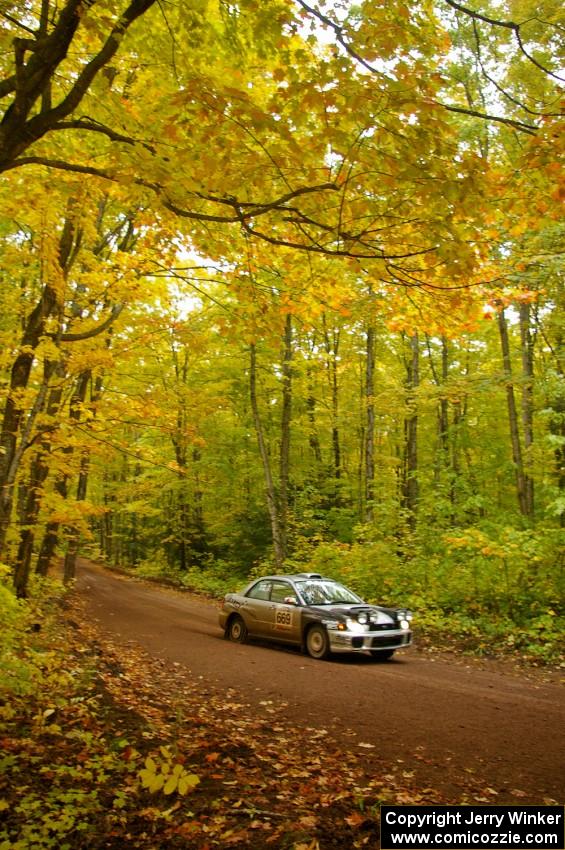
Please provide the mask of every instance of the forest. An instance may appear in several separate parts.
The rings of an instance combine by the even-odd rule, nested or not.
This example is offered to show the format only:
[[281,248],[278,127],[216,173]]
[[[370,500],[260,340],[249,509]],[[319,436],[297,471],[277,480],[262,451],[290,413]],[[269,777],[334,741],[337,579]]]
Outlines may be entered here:
[[565,443],[562,114],[563,11],[557,0],[381,2],[154,0],[8,0],[0,5],[1,66],[0,315],[0,550],[8,585],[21,600],[60,557],[70,583],[79,554],[149,577],[164,577],[217,595],[265,572],[319,571],[341,580],[372,601],[412,606],[423,629],[450,633],[482,653],[500,646],[541,662],[558,657],[562,636]]

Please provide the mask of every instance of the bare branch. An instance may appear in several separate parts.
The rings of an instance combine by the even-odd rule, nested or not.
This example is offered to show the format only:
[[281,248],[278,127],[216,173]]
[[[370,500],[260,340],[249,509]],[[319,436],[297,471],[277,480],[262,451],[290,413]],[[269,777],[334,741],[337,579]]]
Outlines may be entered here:
[[268,203],[262,204],[250,202],[242,202],[238,201],[234,198],[222,198],[214,196],[209,196],[198,193],[198,197],[214,202],[226,204],[240,210],[249,207],[243,214],[244,218],[249,218],[261,215],[271,210],[280,209],[288,209],[287,204],[290,201],[304,195],[326,190],[339,191],[339,187],[334,182],[327,182],[322,184],[311,186],[307,186],[292,190],[280,197]]
[[[153,191],[159,198],[164,207],[180,217],[202,222],[239,223],[247,234],[277,246],[298,249],[302,251],[334,256],[351,257],[362,259],[404,259],[434,252],[436,247],[400,254],[387,254],[379,248],[372,248],[367,246],[366,250],[352,250],[324,246],[314,242],[308,245],[268,234],[253,228],[249,223],[254,219],[271,212],[292,212],[302,217],[301,211],[287,205],[289,201],[301,196],[318,192],[335,191],[339,188],[333,183],[326,183],[315,186],[299,188],[265,204],[239,201],[235,198],[196,194],[197,199],[228,206],[234,214],[216,214],[200,212],[181,207],[174,203],[167,197],[164,187],[141,178],[134,178],[133,182]],[[72,164],[62,161],[30,156],[21,158],[13,164],[13,168],[29,164],[33,164],[91,175],[114,182],[119,182],[116,176],[95,167]],[[330,226],[317,223],[305,216],[301,222],[297,219],[294,224],[307,222],[315,224],[346,243],[354,242],[364,245],[360,237],[345,232],[337,233]]]
[[545,113],[535,112],[508,92],[500,85],[496,79],[489,74],[482,59],[482,50],[479,29],[476,20],[473,20],[473,31],[476,47],[476,58],[482,74],[485,79],[500,93],[515,106],[521,109],[525,112],[536,117],[540,117]]

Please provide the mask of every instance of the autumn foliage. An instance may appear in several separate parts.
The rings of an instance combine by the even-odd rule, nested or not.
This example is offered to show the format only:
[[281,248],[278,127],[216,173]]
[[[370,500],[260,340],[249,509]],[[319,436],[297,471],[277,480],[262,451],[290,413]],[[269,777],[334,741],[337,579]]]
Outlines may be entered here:
[[[483,653],[505,646],[534,661],[557,660],[562,649],[565,423],[563,289],[561,7],[556,1],[511,0],[470,6],[451,0],[420,2],[307,3],[302,0],[186,0],[178,4],[149,0],[30,0],[0,4],[0,55],[0,558],[8,566],[14,593],[4,588],[9,629],[15,627],[31,585],[63,557],[65,582],[71,583],[80,551],[119,566],[219,593],[261,570],[319,568],[379,602],[411,604],[434,640],[449,616],[450,638]],[[65,740],[91,777],[91,786],[73,797],[75,809],[96,817],[110,804],[110,828],[122,840],[120,810],[146,795],[145,819],[156,828],[151,793],[182,801],[212,776],[214,752],[173,752],[167,739],[139,754],[117,740],[97,748],[98,727],[87,696],[77,709],[66,676],[51,670],[47,653],[35,671],[63,695],[57,705],[41,703],[11,647],[5,647],[26,698],[4,722],[23,725],[48,749],[61,738],[60,714],[73,734]],[[55,785],[42,828],[51,841],[74,776],[56,759],[49,778]],[[276,834],[277,817],[236,827],[232,817],[225,830]],[[21,740],[7,758],[33,766],[37,753]],[[111,796],[106,779],[115,770],[125,781],[124,797]],[[167,840],[180,842],[169,815],[162,817]],[[80,815],[62,831],[82,830]],[[31,787],[25,805],[40,806]]]

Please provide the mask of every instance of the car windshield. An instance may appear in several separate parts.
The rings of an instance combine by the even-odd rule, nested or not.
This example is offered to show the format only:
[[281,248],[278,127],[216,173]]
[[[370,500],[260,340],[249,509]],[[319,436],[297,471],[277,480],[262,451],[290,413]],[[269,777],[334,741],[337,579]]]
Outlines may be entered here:
[[363,601],[359,597],[350,590],[337,582],[326,580],[303,580],[295,582],[300,594],[307,605],[324,605],[345,603],[350,604],[360,603]]

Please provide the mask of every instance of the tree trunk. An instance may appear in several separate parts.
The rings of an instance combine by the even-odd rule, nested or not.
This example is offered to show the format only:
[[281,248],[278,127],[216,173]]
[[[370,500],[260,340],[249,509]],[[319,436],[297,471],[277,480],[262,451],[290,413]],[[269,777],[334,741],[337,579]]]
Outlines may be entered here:
[[419,493],[418,474],[418,415],[416,393],[419,383],[419,338],[415,333],[410,340],[410,349],[411,357],[406,363],[407,377],[406,381],[407,391],[407,405],[408,409],[404,425],[405,434],[402,491],[402,505],[406,513],[409,528],[414,532],[417,522],[417,510]]
[[[324,328],[324,341],[327,358],[327,371],[330,388],[331,398],[332,424],[331,432],[332,436],[333,478],[338,482],[341,477],[342,467],[339,422],[339,396],[338,363],[340,339],[340,331],[334,329],[330,335],[324,316],[323,320]],[[339,493],[336,486],[335,505],[340,502]]]
[[272,474],[269,455],[265,441],[264,433],[258,407],[256,379],[257,369],[255,343],[250,345],[250,402],[263,470],[266,490],[267,506],[270,519],[275,560],[278,569],[282,569],[286,555],[283,538],[281,534],[275,489]]
[[308,396],[306,400],[306,404],[309,426],[309,445],[313,455],[316,466],[317,473],[322,463],[322,455],[319,437],[318,436],[316,422],[316,400],[313,391],[311,380],[311,370],[308,368]]
[[[307,392],[306,405],[309,427],[309,445],[313,455],[316,466],[316,478],[318,477],[322,461],[322,455],[316,420],[316,413],[317,405],[314,391],[313,368],[310,358],[308,358],[306,371],[307,383]],[[309,353],[313,352],[315,341],[315,336],[312,341]]]
[[528,516],[533,517],[535,505],[534,498],[534,481],[531,474],[532,462],[531,454],[534,441],[533,422],[534,400],[534,338],[531,331],[531,304],[522,302],[519,309],[522,365],[522,423],[524,439],[524,476],[525,498]]
[[192,464],[194,488],[193,493],[193,499],[192,522],[193,527],[192,538],[192,547],[199,565],[202,565],[203,558],[209,550],[205,525],[204,521],[203,500],[203,494],[199,468],[202,457],[202,455],[198,447],[193,447],[192,456]]
[[58,302],[55,291],[51,286],[45,285],[39,302],[27,319],[21,339],[20,351],[12,367],[10,375],[10,385],[0,432],[0,554],[3,549],[12,511],[13,501],[13,489],[19,465],[18,444],[21,427],[25,412],[22,402],[23,392],[27,387],[35,355],[35,351],[44,332],[46,319],[52,314]]
[[[61,296],[56,282],[47,281],[43,286],[40,299],[27,318],[24,327],[20,344],[20,350],[11,369],[9,390],[0,431],[0,557],[2,553],[11,516],[13,501],[13,489],[22,452],[18,452],[18,441],[25,412],[21,399],[28,384],[35,356],[35,352],[45,332],[47,320],[53,315],[61,313]],[[58,253],[58,263],[61,275],[65,279],[74,259],[74,249],[77,237],[74,213],[74,200],[71,198],[59,240]]]
[[501,345],[504,375],[506,384],[506,392],[512,455],[515,469],[517,498],[520,511],[526,517],[531,516],[528,495],[528,487],[524,467],[517,409],[514,391],[513,377],[510,350],[508,327],[504,309],[501,308],[498,315],[498,323]]
[[105,559],[112,563],[113,557],[113,505],[115,501],[114,495],[108,493],[108,482],[111,478],[106,470],[102,474],[102,483],[104,512],[100,521],[100,549]]
[[443,389],[440,399],[438,417],[438,439],[441,455],[443,459],[443,465],[448,467],[449,461],[449,415],[448,400],[445,393],[449,372],[449,353],[448,344],[446,338],[442,337],[441,363],[442,367],[441,376],[441,385]]
[[292,345],[293,341],[292,322],[291,315],[287,314],[285,325],[282,374],[282,395],[281,438],[279,474],[279,512],[280,534],[282,547],[285,557],[288,551],[288,521],[289,499],[288,494],[290,455],[292,400],[292,370],[291,366],[293,353]]
[[[449,477],[449,497],[451,504],[455,505],[456,498],[455,483],[458,464],[457,460],[456,439],[457,427],[460,415],[460,402],[454,402],[452,443],[450,447],[449,403],[447,396],[447,383],[449,375],[449,349],[447,339],[442,336],[441,343],[441,371],[436,366],[430,338],[426,333],[426,341],[429,363],[434,383],[438,389],[439,397],[437,412],[437,448],[435,453],[434,472],[434,483],[437,489],[442,487],[446,472]],[[453,515],[451,521],[455,521]]]
[[366,411],[365,456],[365,522],[372,521],[374,514],[374,481],[375,477],[374,454],[375,423],[374,388],[375,342],[374,327],[368,326],[366,333],[366,374],[365,389]]
[[[42,490],[49,473],[49,459],[51,451],[52,435],[52,430],[44,432],[40,440],[39,447],[31,463],[30,472],[30,478],[23,511],[21,532],[16,561],[14,579],[14,584],[18,597],[26,596],[35,536],[35,531],[42,501]],[[63,379],[65,370],[62,362],[56,365],[46,361],[44,372],[44,383],[48,383],[53,373],[58,377],[58,385],[50,389],[46,410],[47,415],[52,418],[56,416],[60,408],[63,391]],[[47,574],[46,568],[43,574]]]
[[[558,326],[556,335],[555,346],[552,350],[555,362],[555,370],[558,381],[552,384],[546,398],[546,407],[549,411],[548,422],[549,433],[554,437],[554,459],[553,478],[558,495],[565,492],[565,341],[560,327]],[[565,527],[565,510],[560,510],[560,527]],[[557,302],[557,308],[562,313],[564,307]]]
[[[36,573],[45,576],[48,574],[49,567],[55,556],[59,535],[60,522],[51,521],[47,523],[42,541],[36,565]],[[66,478],[55,485],[55,489],[58,491],[62,498],[66,498],[67,490],[67,483]]]
[[[36,566],[36,573],[46,575],[58,544],[60,529],[60,523],[55,521],[49,521],[46,527]],[[70,403],[70,421],[78,422],[81,417],[81,409],[84,402],[91,377],[91,370],[86,370],[79,375]],[[63,501],[67,499],[68,491],[69,474],[65,473],[55,482],[55,490]],[[80,492],[86,493],[86,480],[81,484],[82,477],[87,474],[81,462],[77,495],[78,500]],[[73,454],[74,448],[71,444],[63,449],[64,454],[68,459]],[[69,539],[74,539],[74,530],[72,527],[69,531]],[[68,569],[72,571],[72,562],[70,560]]]
[[[80,546],[81,533],[78,527],[70,528],[68,545],[64,563],[64,582],[68,583],[75,579],[76,563]],[[88,388],[92,381],[92,370],[85,370],[78,377],[76,390],[71,402],[71,411],[70,416],[71,420],[79,421],[81,417],[81,409],[86,398]],[[88,479],[90,464],[90,450],[83,450],[80,467],[76,496],[76,502],[85,501],[87,495]],[[94,385],[91,389],[91,404],[93,411],[103,391],[103,377],[100,373],[94,381]],[[111,345],[111,330],[106,338],[106,349]],[[136,474],[139,474],[139,466],[136,466]]]
[[[80,541],[81,535],[80,530],[77,526],[73,526],[70,530],[68,537],[67,551],[65,555],[64,564],[64,574],[63,578],[65,585],[74,580],[76,572],[76,563],[80,546]],[[89,455],[82,455],[81,463],[77,488],[76,497],[77,502],[86,500],[89,463]]]
[[35,522],[40,509],[41,499],[41,490],[47,474],[47,467],[41,464],[38,460],[34,460],[27,490],[22,519],[22,523],[14,573],[13,585],[18,598],[25,598],[27,595],[31,561],[33,551]]

